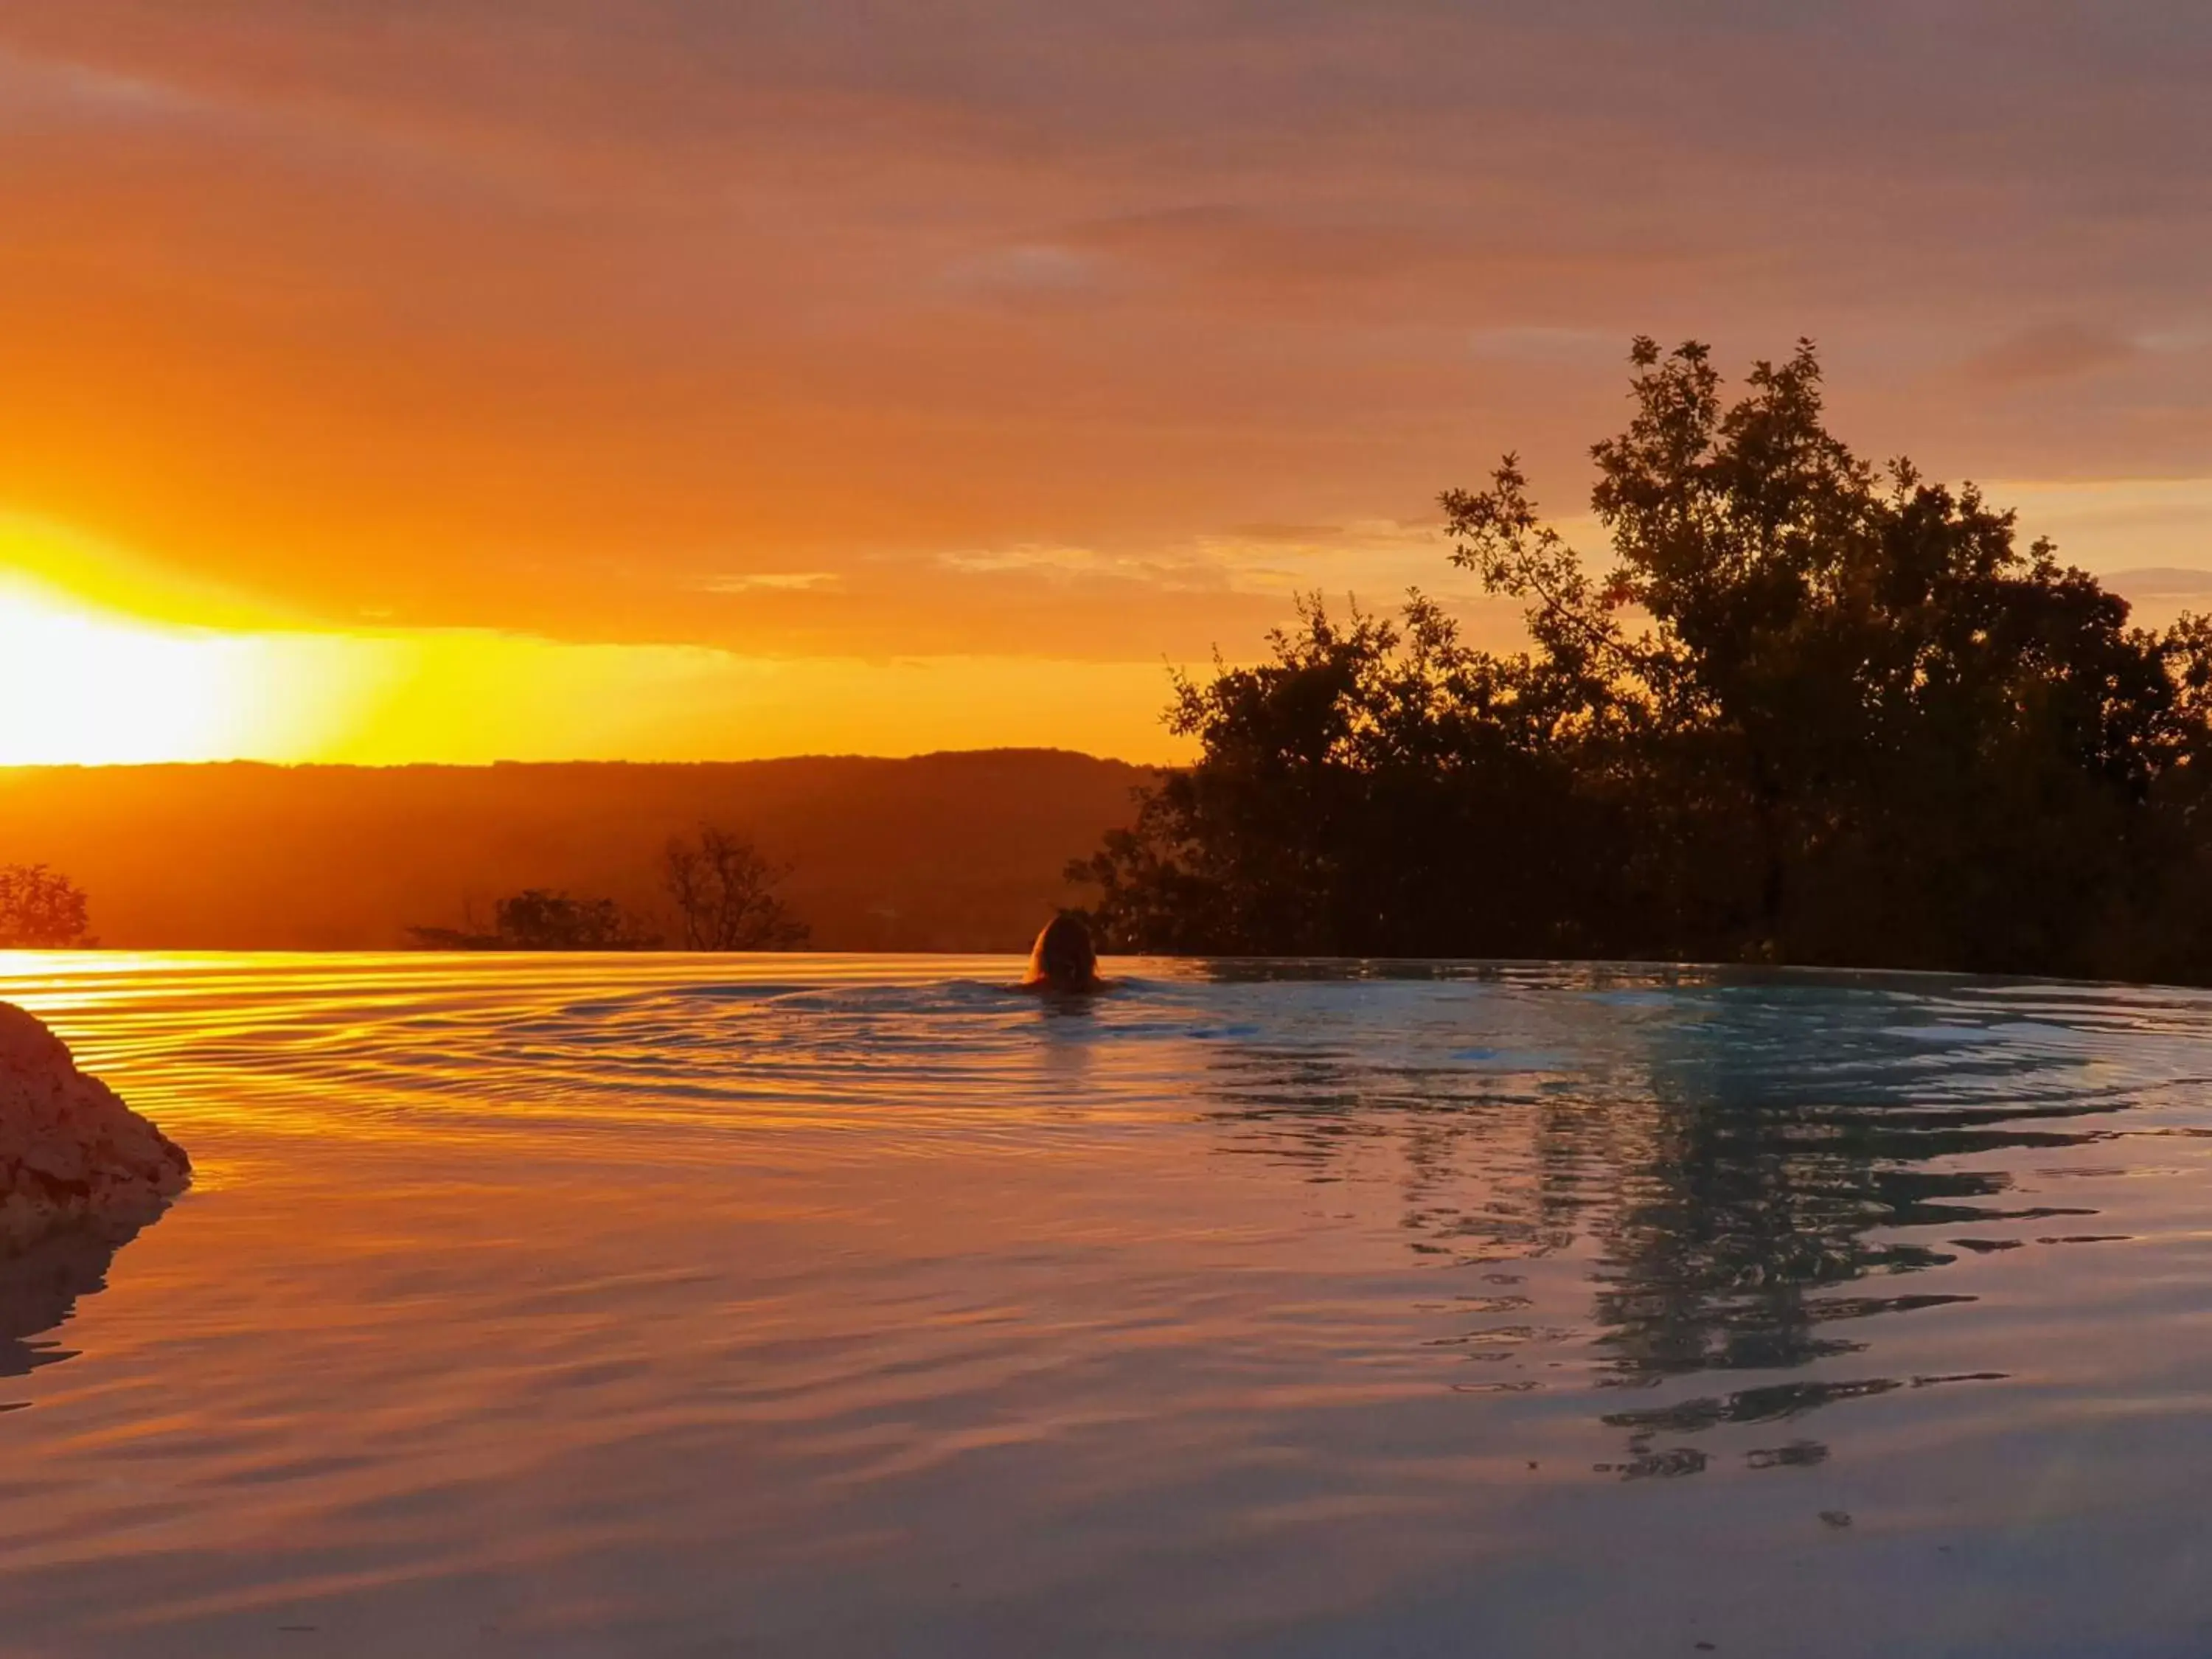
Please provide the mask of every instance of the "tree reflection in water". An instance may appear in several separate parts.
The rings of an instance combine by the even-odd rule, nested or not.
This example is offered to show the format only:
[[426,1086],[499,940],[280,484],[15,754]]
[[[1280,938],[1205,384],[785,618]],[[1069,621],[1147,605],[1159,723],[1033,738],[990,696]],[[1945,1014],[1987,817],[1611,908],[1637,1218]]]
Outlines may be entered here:
[[[1940,981],[1754,973],[1590,970],[1510,976],[1506,984],[1438,994],[1428,1039],[1382,1057],[1356,1040],[1356,1019],[1299,1052],[1223,1052],[1211,1079],[1218,1116],[1239,1146],[1304,1164],[1312,1179],[1395,1182],[1412,1250],[1467,1265],[1504,1266],[1575,1254],[1588,1261],[1586,1326],[1547,1333],[1583,1347],[1588,1380],[1601,1389],[1642,1389],[1698,1372],[1789,1371],[1866,1352],[1871,1319],[1974,1301],[1928,1275],[1970,1255],[2018,1246],[1985,1229],[2092,1211],[2005,1203],[2014,1181],[2006,1154],[2075,1146],[2107,1132],[2087,1121],[2126,1106],[2125,1092],[2094,1085],[2083,1054],[2021,1028],[2014,1009],[1945,1000]],[[1771,1381],[1649,1408],[1604,1412],[1603,1423],[1627,1432],[1627,1458],[1601,1468],[1630,1479],[1695,1474],[1708,1465],[1706,1451],[1656,1441],[1729,1425],[1784,1424],[1833,1402],[2000,1375],[1886,1376],[1864,1374]],[[1825,1444],[1796,1436],[1748,1453],[1753,1468],[1800,1467],[1825,1460]],[[1478,1334],[1526,1339],[1526,1325]]]

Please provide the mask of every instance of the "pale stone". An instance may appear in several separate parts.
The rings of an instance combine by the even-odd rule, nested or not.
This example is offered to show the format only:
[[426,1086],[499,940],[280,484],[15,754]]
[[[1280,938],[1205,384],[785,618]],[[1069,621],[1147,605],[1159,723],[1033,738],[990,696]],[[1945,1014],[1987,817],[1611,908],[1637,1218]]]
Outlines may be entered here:
[[19,1249],[58,1228],[78,1224],[110,1235],[125,1235],[152,1219],[191,1180],[187,1154],[101,1082],[78,1071],[67,1047],[33,1015],[13,1005],[0,1002],[0,1252]]

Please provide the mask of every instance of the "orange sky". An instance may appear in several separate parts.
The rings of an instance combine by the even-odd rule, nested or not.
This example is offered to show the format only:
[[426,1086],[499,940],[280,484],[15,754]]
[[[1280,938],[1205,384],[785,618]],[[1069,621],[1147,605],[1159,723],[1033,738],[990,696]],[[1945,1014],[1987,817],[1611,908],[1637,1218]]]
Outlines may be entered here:
[[[1627,336],[1709,337],[1732,366],[1813,333],[1826,349],[1839,428],[1866,449],[1983,480],[2075,558],[2171,607],[2212,563],[2212,12],[2172,0],[2099,9],[2027,0],[1566,4],[867,3],[854,0],[0,0],[0,617],[145,698],[192,679],[164,725],[115,707],[70,729],[0,731],[0,760],[245,752],[361,759],[712,756],[1047,742],[1157,758],[1163,661],[1246,655],[1304,585],[1388,599],[1409,580],[1471,600],[1433,532],[1432,495],[1518,447],[1547,501],[1571,514],[1587,487],[1583,449],[1618,419]],[[1508,620],[1471,601],[1479,631],[1504,639]]]

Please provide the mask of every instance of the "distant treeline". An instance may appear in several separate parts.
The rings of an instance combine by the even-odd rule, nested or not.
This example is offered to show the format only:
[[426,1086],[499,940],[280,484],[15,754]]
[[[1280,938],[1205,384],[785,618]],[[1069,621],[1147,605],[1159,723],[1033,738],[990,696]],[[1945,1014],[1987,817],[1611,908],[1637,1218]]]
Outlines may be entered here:
[[2212,622],[2188,617],[2160,634],[2130,627],[2128,605],[2039,543],[2021,550],[2009,512],[1925,480],[1905,461],[1874,468],[1826,429],[1814,349],[1754,368],[1741,400],[1728,404],[1705,347],[1633,345],[1633,418],[1595,450],[1595,514],[1612,538],[1613,565],[1599,578],[1538,514],[1512,456],[1484,489],[1443,494],[1454,562],[1524,603],[1531,648],[1510,657],[1467,647],[1439,606],[1415,591],[1395,621],[1306,601],[1264,665],[1179,681],[1168,720],[1201,757],[1143,793],[1138,822],[1069,871],[1096,888],[1095,921],[1115,947],[1170,951],[1754,960],[2202,981],[2212,978]]
[[[810,932],[776,890],[790,871],[769,860],[746,835],[707,824],[694,839],[672,838],[663,851],[659,873],[671,908],[666,931],[654,916],[632,913],[611,898],[578,896],[559,890],[528,889],[495,902],[489,927],[416,925],[406,931],[419,949],[509,951],[611,951],[669,948],[717,951],[791,950],[806,944]],[[0,949],[93,948],[88,896],[73,881],[44,865],[0,865]]]
[[1130,791],[1148,775],[1139,769],[1059,750],[949,752],[902,759],[817,757],[743,763],[620,763],[378,767],[235,763],[0,769],[0,864],[45,862],[91,896],[92,926],[104,945],[137,950],[387,950],[410,942],[406,924],[434,924],[479,937],[497,932],[495,899],[534,890],[613,902],[637,931],[678,945],[687,935],[664,886],[665,842],[707,823],[743,830],[772,861],[795,865],[775,894],[810,929],[809,949],[981,952],[1024,948],[1045,917],[1084,896],[1063,879],[1067,856],[1133,817]]
[[790,870],[770,863],[747,835],[706,824],[695,840],[672,838],[663,851],[659,875],[675,922],[672,935],[662,932],[653,917],[630,913],[611,898],[577,896],[559,890],[528,889],[495,902],[489,928],[416,925],[407,929],[416,945],[424,949],[510,951],[614,951],[672,948],[717,951],[791,950],[805,944],[811,933],[776,891]]

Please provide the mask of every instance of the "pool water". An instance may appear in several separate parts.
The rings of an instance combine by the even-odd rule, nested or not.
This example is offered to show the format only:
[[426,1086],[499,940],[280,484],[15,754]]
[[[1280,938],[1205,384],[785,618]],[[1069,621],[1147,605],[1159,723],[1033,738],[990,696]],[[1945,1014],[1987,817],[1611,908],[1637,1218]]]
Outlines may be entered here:
[[0,997],[27,1005],[195,1155],[195,1189],[119,1251],[66,1239],[0,1268],[0,1653],[43,1655],[2199,1655],[2212,1643],[2212,996],[2191,992],[1927,977],[1534,966],[1133,963],[1115,994],[1072,1006],[1009,993],[1006,958],[0,956]]

